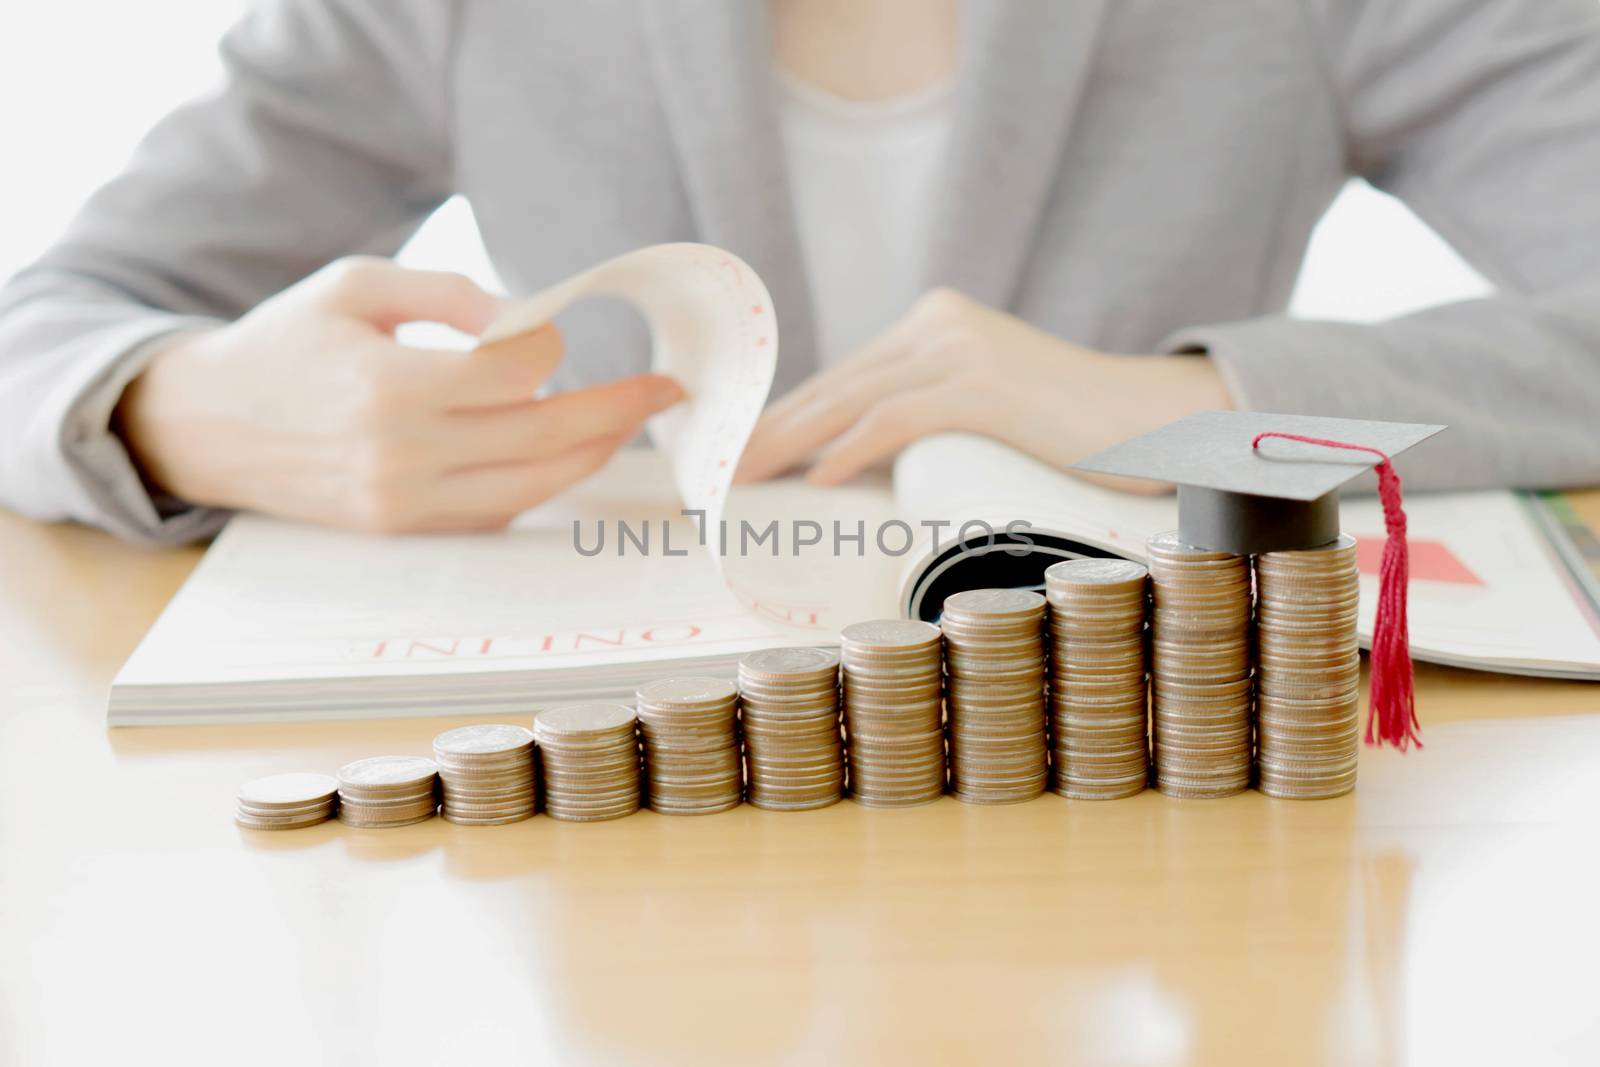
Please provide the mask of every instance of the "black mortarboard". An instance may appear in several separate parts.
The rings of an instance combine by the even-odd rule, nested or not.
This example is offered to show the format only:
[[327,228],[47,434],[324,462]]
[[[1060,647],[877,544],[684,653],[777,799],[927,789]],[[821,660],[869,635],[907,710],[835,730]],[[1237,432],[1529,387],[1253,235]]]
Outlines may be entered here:
[[1245,555],[1316,548],[1334,542],[1339,536],[1338,491],[1345,483],[1375,466],[1387,529],[1371,643],[1371,685],[1367,742],[1394,744],[1402,750],[1421,741],[1415,707],[1407,621],[1408,553],[1400,481],[1389,459],[1443,430],[1442,426],[1247,412],[1208,412],[1191,416],[1082,460],[1075,466],[1086,471],[1171,482],[1178,486],[1179,539],[1196,547]]
[[[1443,426],[1252,412],[1216,411],[1193,415],[1078,461],[1075,467],[1088,471],[1175,483],[1178,488],[1179,538],[1198,547],[1247,555],[1281,550],[1306,549],[1329,543],[1339,537],[1338,489],[1382,460],[1412,447],[1441,431]],[[1279,435],[1313,439],[1317,442],[1282,439]]]

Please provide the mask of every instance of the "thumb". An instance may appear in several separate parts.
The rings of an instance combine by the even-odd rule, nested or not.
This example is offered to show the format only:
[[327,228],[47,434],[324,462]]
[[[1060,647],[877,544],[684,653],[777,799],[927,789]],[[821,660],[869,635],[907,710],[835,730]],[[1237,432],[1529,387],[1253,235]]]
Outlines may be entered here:
[[479,335],[500,312],[506,302],[459,273],[409,269],[379,257],[348,257],[332,264],[313,277],[321,299],[331,308],[391,334],[402,323],[422,321],[442,323],[472,335]]

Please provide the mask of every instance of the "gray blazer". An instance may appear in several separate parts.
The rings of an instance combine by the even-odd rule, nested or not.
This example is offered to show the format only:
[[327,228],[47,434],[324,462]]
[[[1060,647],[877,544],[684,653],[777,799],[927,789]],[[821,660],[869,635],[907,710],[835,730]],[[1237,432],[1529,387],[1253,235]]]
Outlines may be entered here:
[[[1453,430],[1404,463],[1413,487],[1600,483],[1600,4],[1582,0],[968,0],[953,141],[926,274],[1071,340],[1116,353],[1209,349],[1241,402],[1256,409],[1449,423]],[[718,243],[746,258],[769,282],[782,325],[780,392],[814,370],[813,327],[778,142],[765,13],[761,0],[277,0],[251,15],[224,40],[227,88],[180,110],[151,132],[124,173],[96,194],[58,244],[0,294],[0,503],[38,517],[83,519],[131,537],[176,541],[208,533],[221,516],[148,497],[106,421],[149,341],[177,328],[231,318],[343,253],[391,253],[447,195],[469,197],[494,262],[512,291],[530,291],[633,246],[686,239]],[[1313,226],[1352,173],[1400,196],[1498,285],[1498,295],[1368,325],[1289,320],[1283,313]],[[563,320],[570,351],[562,385],[607,379],[645,366],[639,325],[607,306],[586,306]]]

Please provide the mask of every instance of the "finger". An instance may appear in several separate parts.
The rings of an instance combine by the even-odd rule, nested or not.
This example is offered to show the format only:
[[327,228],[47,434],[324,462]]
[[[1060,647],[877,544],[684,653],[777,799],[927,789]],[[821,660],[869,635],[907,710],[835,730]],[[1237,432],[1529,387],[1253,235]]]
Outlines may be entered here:
[[317,284],[326,303],[389,334],[402,323],[417,321],[440,322],[472,335],[480,334],[503,309],[507,302],[458,273],[404,268],[387,259],[362,256],[338,260],[317,274]]
[[874,408],[820,455],[805,477],[809,483],[821,485],[835,485],[848,480],[867,468],[896,454],[903,448],[929,433],[959,428],[952,396],[947,389],[923,388],[897,395]]
[[927,317],[914,309],[838,365],[819,373],[773,404],[755,428],[736,475],[736,483],[768,478],[798,464],[826,441],[839,434],[873,405],[897,389],[928,383],[943,371],[935,361],[916,359]]
[[648,418],[684,400],[685,392],[676,380],[663,375],[643,374],[608,383],[562,393],[545,399],[491,409],[451,411],[440,416],[439,455],[443,469],[455,469],[478,465],[550,459],[585,441],[607,437],[632,438]]
[[448,411],[492,408],[530,403],[563,359],[564,347],[560,332],[552,324],[547,326],[468,351],[433,349],[386,344],[374,350],[371,372],[379,378],[382,390],[409,401],[407,410]]
[[848,430],[871,409],[908,386],[917,385],[919,376],[908,361],[900,360],[881,364],[865,369],[849,379],[840,381],[832,394],[819,396],[809,403],[764,416],[751,436],[737,473],[740,481],[761,480],[778,474],[801,463],[819,448]]
[[502,525],[516,515],[544,501],[599,470],[628,438],[619,435],[585,442],[547,460],[487,466],[448,473],[437,480],[422,506],[418,526],[426,528],[445,528],[453,525]]
[[780,418],[835,393],[842,384],[879,365],[899,359],[913,346],[920,322],[916,316],[907,314],[881,332],[837,364],[818,373],[776,401],[768,410],[768,414]]
[[551,322],[536,329],[480,346],[468,353],[470,369],[462,382],[461,392],[449,398],[449,407],[474,407],[524,403],[531,399],[545,384],[564,358],[564,339],[558,328]]
[[483,532],[501,530],[508,526],[516,516],[485,515],[481,516],[467,515],[432,517],[420,522],[406,532],[410,533],[429,534]]

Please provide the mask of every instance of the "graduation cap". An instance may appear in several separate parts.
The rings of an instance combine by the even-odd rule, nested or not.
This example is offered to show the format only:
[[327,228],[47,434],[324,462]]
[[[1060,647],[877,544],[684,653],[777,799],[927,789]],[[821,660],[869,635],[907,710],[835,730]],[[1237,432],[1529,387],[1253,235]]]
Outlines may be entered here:
[[1372,684],[1367,743],[1389,741],[1402,749],[1417,741],[1406,616],[1407,546],[1400,483],[1390,459],[1441,431],[1443,426],[1253,412],[1216,411],[1193,415],[1090,456],[1073,466],[1082,470],[1177,484],[1180,539],[1197,547],[1245,555],[1317,548],[1339,537],[1338,489],[1370,468],[1377,472],[1387,534],[1380,577],[1380,593],[1372,644]]

